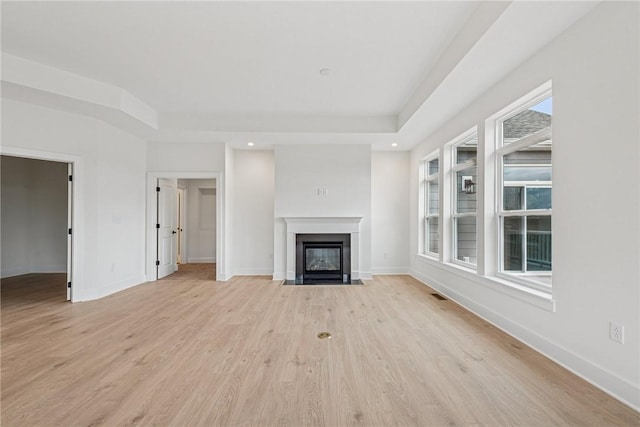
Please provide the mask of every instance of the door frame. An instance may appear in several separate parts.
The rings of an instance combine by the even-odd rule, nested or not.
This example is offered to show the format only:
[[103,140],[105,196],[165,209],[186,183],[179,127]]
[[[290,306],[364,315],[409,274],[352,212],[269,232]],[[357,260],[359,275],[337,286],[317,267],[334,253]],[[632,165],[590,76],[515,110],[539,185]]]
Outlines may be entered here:
[[224,247],[225,237],[224,198],[224,184],[222,172],[147,172],[147,183],[146,187],[147,201],[146,240],[147,238],[146,253],[146,281],[151,282],[157,280],[157,271],[155,263],[157,246],[156,219],[157,208],[156,187],[158,178],[181,179],[216,179],[216,280],[221,281],[226,280],[224,269],[224,262],[225,258]]
[[188,258],[186,253],[187,241],[186,222],[185,218],[187,214],[186,201],[187,188],[181,187],[178,182],[177,192],[179,201],[177,208],[178,218],[177,222],[178,234],[178,261],[182,264],[186,263]]
[[[83,224],[83,212],[84,200],[83,196],[84,168],[82,157],[73,155],[2,145],[0,147],[0,155],[4,155],[22,158],[50,161],[62,163],[71,164],[73,172],[73,189],[71,196],[71,200],[68,204],[67,212],[72,230],[71,239],[71,251],[67,246],[67,251],[71,253],[71,258],[70,262],[71,268],[70,275],[71,279],[70,298],[70,302],[76,302],[82,299],[78,298],[83,287],[84,273],[83,269],[84,263],[84,258],[82,249],[84,246],[84,236],[81,224]],[[69,266],[69,259],[67,263]]]

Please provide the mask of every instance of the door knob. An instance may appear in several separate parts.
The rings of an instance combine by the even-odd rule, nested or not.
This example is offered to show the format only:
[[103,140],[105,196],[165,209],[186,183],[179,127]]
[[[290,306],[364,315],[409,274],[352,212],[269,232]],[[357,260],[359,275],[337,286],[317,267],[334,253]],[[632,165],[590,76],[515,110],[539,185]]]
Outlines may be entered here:
[[176,234],[176,231],[174,230],[172,230],[172,234]]

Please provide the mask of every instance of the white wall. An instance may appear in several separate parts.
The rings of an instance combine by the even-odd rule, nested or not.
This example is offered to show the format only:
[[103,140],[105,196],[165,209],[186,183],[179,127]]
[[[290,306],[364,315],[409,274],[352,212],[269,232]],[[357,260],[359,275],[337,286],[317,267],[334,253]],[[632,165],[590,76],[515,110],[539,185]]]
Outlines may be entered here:
[[[371,278],[371,148],[367,145],[335,145],[276,146],[275,151],[275,196],[274,215],[275,219],[274,238],[274,280],[285,279],[286,259],[286,230],[283,217],[322,217],[359,216],[363,217],[360,227],[360,269],[362,278]],[[328,195],[320,197],[317,193],[317,187],[328,189]]]
[[[640,407],[640,218],[639,179],[640,161],[639,98],[640,88],[638,3],[603,3],[476,100],[412,151],[411,162],[410,246],[412,274],[430,284],[513,335],[521,339],[590,381],[636,407]],[[424,259],[418,255],[418,178],[419,160],[475,124],[483,134],[485,119],[549,79],[553,81],[554,122],[553,127],[554,146],[553,159],[554,186],[553,199],[553,298],[557,304],[555,312],[503,291],[504,286],[489,286],[486,280],[452,267]],[[610,320],[625,326],[625,344],[620,344],[608,339]]]
[[223,172],[225,169],[225,144],[213,143],[182,143],[178,142],[174,143],[147,142],[147,170],[150,172]]
[[68,177],[67,164],[14,157],[2,156],[1,164],[2,176],[1,184],[2,210],[2,278],[34,272],[65,272],[67,267],[66,261],[67,235],[67,197]]
[[192,179],[183,181],[187,183],[186,204],[186,211],[187,221],[186,225],[187,241],[186,254],[188,263],[212,263],[216,261],[216,193],[216,182],[212,179]]
[[385,152],[373,151],[372,155],[371,202],[372,258],[373,274],[407,274],[409,270],[409,173],[410,157],[409,152]]
[[273,151],[235,150],[234,155],[234,238],[234,273],[238,275],[271,275],[273,271],[273,248],[275,163]]
[[42,158],[68,156],[77,160],[74,183],[77,204],[74,213],[74,237],[76,257],[72,298],[76,301],[98,298],[144,281],[144,237],[146,145],[142,140],[95,119],[2,98],[2,153],[27,152],[34,156]]

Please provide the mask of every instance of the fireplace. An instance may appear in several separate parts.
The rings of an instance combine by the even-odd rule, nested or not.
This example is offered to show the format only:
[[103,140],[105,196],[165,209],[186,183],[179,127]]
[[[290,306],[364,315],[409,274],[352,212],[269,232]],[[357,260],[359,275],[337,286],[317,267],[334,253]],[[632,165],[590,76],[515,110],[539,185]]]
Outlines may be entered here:
[[[361,284],[360,259],[360,249],[361,245],[360,226],[363,217],[349,216],[351,217],[283,217],[286,227],[286,235],[285,274],[274,272],[274,280],[281,280],[284,275],[286,285],[312,284],[304,281],[306,266],[304,255],[304,242],[315,244],[321,243],[326,244],[332,244],[341,243],[342,249],[341,280],[335,270],[329,270],[335,279],[319,280],[310,279],[315,283],[352,284]],[[309,280],[308,273],[315,274],[312,268],[306,275]],[[317,266],[315,273],[320,273]]]
[[301,284],[326,283],[350,283],[351,279],[350,258],[350,244],[351,236],[347,234],[296,234],[296,283]]

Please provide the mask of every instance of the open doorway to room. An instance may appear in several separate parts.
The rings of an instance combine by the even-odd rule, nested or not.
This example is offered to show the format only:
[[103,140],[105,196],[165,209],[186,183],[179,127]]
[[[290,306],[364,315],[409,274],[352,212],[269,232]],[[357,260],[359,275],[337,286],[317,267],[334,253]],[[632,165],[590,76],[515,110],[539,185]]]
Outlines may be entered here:
[[155,200],[151,200],[155,208],[150,219],[156,230],[151,240],[155,248],[154,273],[151,279],[180,280],[184,279],[217,280],[217,253],[219,237],[217,232],[219,220],[218,215],[219,210],[218,201],[217,180],[215,176],[198,178],[161,177],[161,173],[151,181],[155,188]]
[[1,179],[1,244],[2,310],[19,306],[25,303],[31,305],[35,302],[48,304],[71,300],[72,245],[72,202],[73,198],[72,163],[61,162],[3,155],[0,157]]

